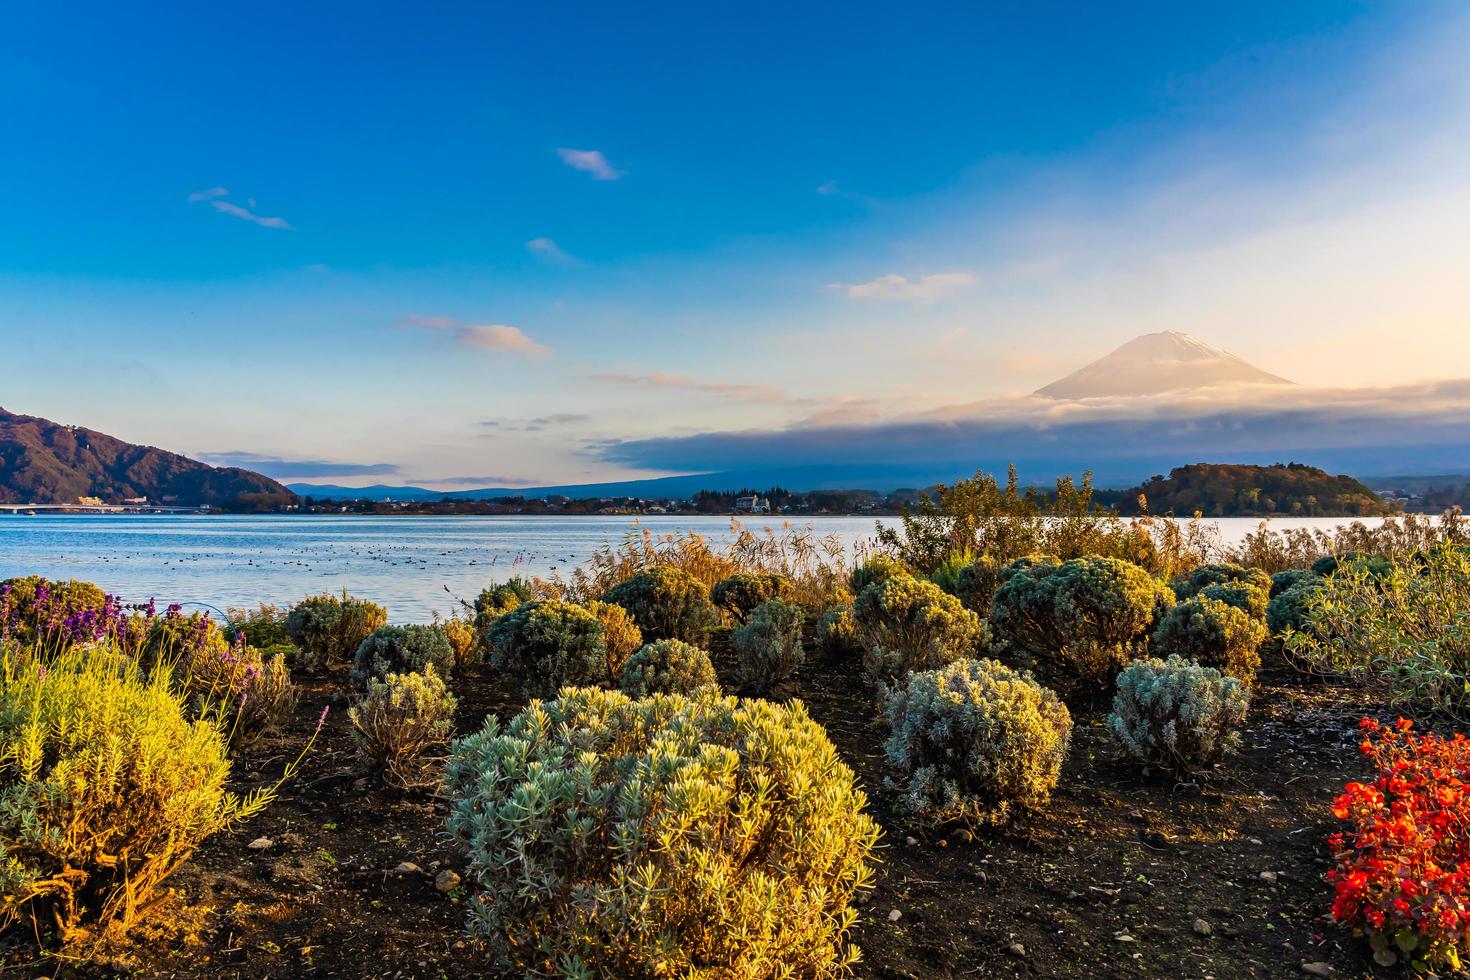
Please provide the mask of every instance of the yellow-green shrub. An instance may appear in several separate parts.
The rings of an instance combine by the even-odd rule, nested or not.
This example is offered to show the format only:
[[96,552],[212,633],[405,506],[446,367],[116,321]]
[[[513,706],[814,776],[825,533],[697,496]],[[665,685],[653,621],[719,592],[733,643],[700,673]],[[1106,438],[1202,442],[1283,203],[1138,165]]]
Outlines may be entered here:
[[662,695],[636,701],[618,691],[566,688],[555,701],[535,702],[505,725],[492,715],[482,731],[455,743],[445,781],[453,805],[447,828],[469,855],[472,889],[469,929],[484,938],[507,976],[738,978],[833,976],[857,958],[845,935],[856,917],[849,903],[870,882],[869,855],[879,835],[853,774],[802,705]]
[[1261,569],[1244,567],[1233,563],[1203,564],[1173,583],[1171,587],[1179,601],[1191,598],[1210,586],[1221,585],[1246,584],[1269,594],[1272,586],[1271,576]]
[[370,680],[366,696],[349,710],[358,757],[368,771],[378,775],[389,785],[402,790],[423,789],[438,785],[443,754],[453,731],[452,721],[458,703],[430,663],[421,672],[388,674],[383,680]]
[[254,647],[245,645],[243,641],[230,646],[219,644],[204,644],[177,665],[176,672],[193,698],[194,709],[219,722],[218,726],[226,735],[232,749],[246,751],[276,732],[289,717],[296,703],[297,695],[284,656],[279,652],[269,656]]
[[1263,619],[1257,619],[1241,609],[1210,597],[1204,589],[1200,594],[1177,604],[1163,617],[1152,639],[1152,653],[1159,658],[1181,657],[1215,669],[1239,680],[1247,687],[1253,685],[1260,663],[1259,646],[1268,638]]
[[874,581],[854,601],[852,616],[860,644],[864,650],[864,668],[871,683],[879,684],[900,680],[912,671],[932,669],[977,654],[988,641],[984,623],[958,600],[932,583],[902,573]]
[[886,690],[885,710],[890,732],[884,751],[896,778],[889,782],[902,791],[912,812],[923,821],[1000,822],[1010,818],[1017,809],[1037,809],[1046,802],[1057,783],[1071,737],[1072,723],[1068,710],[1053,692],[1034,682],[1029,673],[1015,671],[993,660],[964,658],[936,670],[914,672]]
[[623,607],[610,603],[593,600],[586,602],[585,607],[602,624],[604,644],[607,648],[609,664],[622,664],[644,645],[642,634],[632,617]]
[[830,657],[842,658],[861,651],[856,623],[852,615],[850,602],[844,602],[830,607],[825,611],[817,625],[815,638],[818,650]]
[[462,670],[465,666],[479,661],[481,652],[472,622],[458,617],[451,617],[440,620],[436,614],[432,625],[441,632],[451,648],[455,671]]
[[757,606],[771,599],[791,600],[794,591],[793,584],[786,576],[773,573],[740,573],[718,581],[711,591],[711,599],[715,606],[729,613],[738,622],[743,623]]
[[703,646],[709,632],[718,623],[718,616],[706,585],[686,571],[671,566],[657,565],[646,569],[613,587],[602,597],[603,601],[621,606],[631,614],[646,640],[676,639]]
[[166,669],[144,674],[134,659],[104,650],[71,649],[49,664],[5,654],[0,679],[0,929],[29,912],[57,927],[64,942],[96,929],[122,933],[149,905],[157,888],[208,836],[260,811],[271,798],[268,792],[239,797],[224,790],[230,769],[223,734],[210,721],[191,721]]

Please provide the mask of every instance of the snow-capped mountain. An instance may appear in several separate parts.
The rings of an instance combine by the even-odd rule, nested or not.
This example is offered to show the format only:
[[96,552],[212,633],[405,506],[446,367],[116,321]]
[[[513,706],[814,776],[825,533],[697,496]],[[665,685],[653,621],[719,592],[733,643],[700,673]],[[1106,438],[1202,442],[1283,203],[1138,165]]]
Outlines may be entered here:
[[1294,384],[1289,381],[1254,367],[1232,354],[1177,330],[1140,335],[1107,355],[1069,375],[1038,390],[1036,395],[1059,399],[1152,395],[1178,390],[1241,384]]

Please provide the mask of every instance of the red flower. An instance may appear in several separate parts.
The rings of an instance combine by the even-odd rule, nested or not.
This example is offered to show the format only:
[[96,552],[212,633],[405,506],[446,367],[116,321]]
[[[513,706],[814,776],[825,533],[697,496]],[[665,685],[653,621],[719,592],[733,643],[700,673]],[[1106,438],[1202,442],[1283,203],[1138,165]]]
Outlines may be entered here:
[[1448,739],[1413,733],[1413,722],[1400,718],[1390,727],[1366,718],[1359,723],[1365,736],[1360,748],[1378,770],[1371,783],[1350,782],[1333,802],[1333,815],[1349,823],[1348,833],[1334,833],[1327,838],[1337,865],[1325,877],[1335,888],[1332,917],[1343,925],[1388,938],[1405,929],[1420,940],[1415,953],[1431,963],[1452,963],[1461,952],[1470,955],[1470,945],[1460,931],[1470,907],[1470,798],[1463,789],[1470,774],[1470,741],[1458,735]]

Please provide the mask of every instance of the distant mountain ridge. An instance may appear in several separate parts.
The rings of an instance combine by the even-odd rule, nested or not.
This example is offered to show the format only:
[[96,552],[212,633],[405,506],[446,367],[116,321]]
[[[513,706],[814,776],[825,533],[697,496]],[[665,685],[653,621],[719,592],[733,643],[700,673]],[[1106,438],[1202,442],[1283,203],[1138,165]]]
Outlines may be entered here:
[[267,507],[291,500],[292,492],[276,481],[243,468],[216,468],[181,455],[146,446],[132,444],[89,428],[61,424],[42,418],[16,414],[0,409],[0,503],[37,504],[76,503],[79,497],[96,497],[109,504],[144,496],[152,503],[239,508]]
[[1292,385],[1290,381],[1256,368],[1232,354],[1180,331],[1166,331],[1138,336],[1107,355],[1036,391],[1037,396],[1060,399],[1157,395],[1172,391],[1241,384]]

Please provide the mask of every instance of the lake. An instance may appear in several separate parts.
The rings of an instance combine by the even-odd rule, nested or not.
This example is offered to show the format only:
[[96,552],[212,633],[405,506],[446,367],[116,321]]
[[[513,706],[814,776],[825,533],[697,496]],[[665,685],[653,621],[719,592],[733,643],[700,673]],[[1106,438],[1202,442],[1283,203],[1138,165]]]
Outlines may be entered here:
[[[343,589],[386,605],[394,622],[426,621],[434,611],[446,614],[457,608],[453,596],[471,600],[487,582],[522,575],[566,574],[604,544],[616,542],[636,525],[629,516],[475,516],[241,515],[67,515],[0,517],[0,579],[25,574],[89,580],[126,600],[247,607],[262,601],[287,605],[308,594]],[[716,545],[731,540],[729,517],[645,516],[637,523],[657,533],[694,529]],[[849,546],[874,536],[875,519],[856,517],[802,517],[792,522],[813,527],[819,535],[838,534]],[[1260,523],[1255,517],[1214,520],[1225,542],[1238,541]],[[1351,519],[1283,519],[1272,520],[1272,528],[1330,527],[1351,523]],[[778,518],[748,518],[749,527],[780,526]]]

